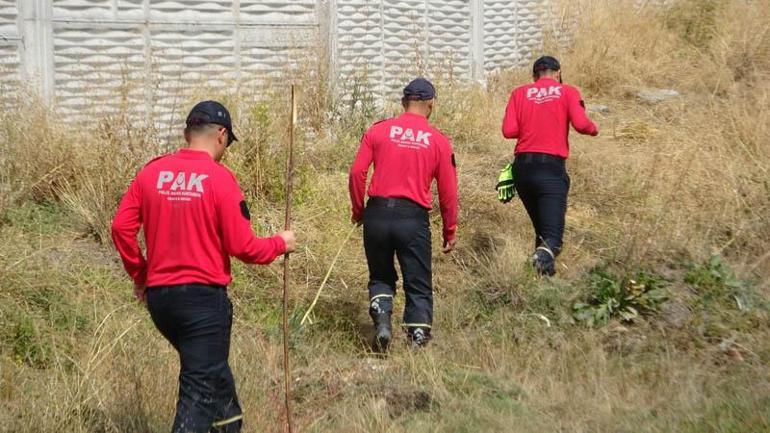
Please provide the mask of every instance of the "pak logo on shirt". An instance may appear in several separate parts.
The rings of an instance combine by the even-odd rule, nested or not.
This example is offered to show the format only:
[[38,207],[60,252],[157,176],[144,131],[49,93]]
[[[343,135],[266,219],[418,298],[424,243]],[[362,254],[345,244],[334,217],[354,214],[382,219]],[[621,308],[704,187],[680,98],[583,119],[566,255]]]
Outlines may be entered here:
[[540,104],[554,100],[560,99],[562,94],[562,86],[550,86],[546,88],[544,87],[540,88],[536,87],[529,88],[527,91],[527,99],[536,103],[536,104]]
[[394,142],[400,147],[419,149],[424,149],[430,147],[430,138],[433,134],[419,130],[414,130],[410,128],[405,129],[396,125],[391,126],[389,137]]
[[204,182],[209,176],[205,174],[191,173],[181,172],[175,173],[171,171],[160,171],[156,186],[159,194],[166,196],[169,201],[192,201],[193,198],[201,198],[204,191]]

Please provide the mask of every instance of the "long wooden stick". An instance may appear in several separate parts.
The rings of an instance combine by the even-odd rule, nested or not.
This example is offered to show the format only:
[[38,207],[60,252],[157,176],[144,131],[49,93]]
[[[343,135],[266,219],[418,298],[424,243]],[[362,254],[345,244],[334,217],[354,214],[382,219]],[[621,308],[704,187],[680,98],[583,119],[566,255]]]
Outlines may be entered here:
[[[284,255],[283,270],[283,358],[284,380],[285,389],[284,394],[285,412],[286,427],[289,433],[293,433],[290,399],[291,376],[289,358],[289,350],[288,303],[289,281],[289,252]],[[295,92],[295,86],[291,85],[291,114],[289,124],[289,143],[287,159],[287,165],[285,202],[285,230],[291,230],[291,208],[293,188],[294,160],[294,127],[297,115]]]
[[301,320],[300,325],[304,325],[308,319],[317,303],[324,288],[340,256],[347,242],[351,237],[354,231],[358,227],[355,225],[353,225],[347,235],[343,240],[317,292],[313,301]]

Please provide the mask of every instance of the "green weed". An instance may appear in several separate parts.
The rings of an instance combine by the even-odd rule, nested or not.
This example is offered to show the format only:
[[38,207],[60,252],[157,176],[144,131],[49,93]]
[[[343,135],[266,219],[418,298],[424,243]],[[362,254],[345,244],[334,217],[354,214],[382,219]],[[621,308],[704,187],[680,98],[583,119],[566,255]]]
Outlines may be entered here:
[[719,256],[716,255],[701,263],[689,265],[684,277],[684,282],[690,286],[695,292],[693,307],[697,312],[696,327],[700,330],[700,334],[708,340],[719,340],[735,338],[736,333],[746,333],[757,327],[767,326],[768,316],[770,316],[770,302],[762,296],[755,285],[750,281],[739,277],[733,269]]
[[605,267],[599,267],[590,271],[588,275],[588,286],[589,294],[585,302],[578,302],[573,305],[573,315],[575,319],[590,326],[607,323],[611,319],[616,317],[625,322],[632,322],[642,314],[650,314],[658,311],[658,307],[666,298],[665,288],[667,283],[661,276],[645,271],[640,270],[630,276],[611,271]]
[[738,277],[733,269],[723,261],[722,256],[714,255],[704,262],[699,264],[690,264],[683,280],[695,289],[702,305],[709,305],[713,303],[733,303],[741,310],[748,310],[763,303],[762,299],[756,294],[751,283]]

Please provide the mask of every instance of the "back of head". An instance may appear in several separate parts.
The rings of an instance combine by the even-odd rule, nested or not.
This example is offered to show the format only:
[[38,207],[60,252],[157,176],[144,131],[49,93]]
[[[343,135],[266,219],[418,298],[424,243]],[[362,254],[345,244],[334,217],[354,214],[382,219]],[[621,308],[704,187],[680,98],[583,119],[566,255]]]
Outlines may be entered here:
[[404,88],[403,93],[402,104],[406,112],[411,112],[419,114],[429,118],[433,108],[436,93],[435,88],[431,82],[424,78],[420,77],[412,81]]
[[231,116],[228,110],[221,103],[214,101],[204,101],[195,105],[187,116],[185,134],[203,133],[209,131],[212,125],[220,128],[224,128],[228,131],[229,141],[228,145],[237,139],[233,132]]
[[210,123],[193,123],[187,125],[184,131],[188,141],[209,135],[211,135],[221,128],[221,126],[216,124]]
[[555,58],[551,56],[546,56],[541,57],[536,60],[533,66],[533,78],[536,80],[543,77],[548,76],[556,77],[560,76],[561,66],[559,61]]
[[237,139],[233,132],[230,113],[222,104],[215,101],[204,101],[199,103],[191,110],[186,119],[185,138],[191,148],[206,151],[217,161],[221,159],[226,147],[230,146]]

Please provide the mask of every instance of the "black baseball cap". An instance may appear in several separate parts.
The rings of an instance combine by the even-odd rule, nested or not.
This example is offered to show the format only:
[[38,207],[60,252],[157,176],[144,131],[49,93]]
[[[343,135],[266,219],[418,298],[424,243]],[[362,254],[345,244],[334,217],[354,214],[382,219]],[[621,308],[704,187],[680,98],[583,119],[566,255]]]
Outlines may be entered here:
[[551,56],[543,56],[535,61],[533,68],[533,73],[536,74],[547,70],[560,71],[561,67],[559,61],[555,58]]
[[229,112],[221,103],[214,101],[203,101],[194,106],[187,117],[186,122],[187,126],[210,124],[215,124],[223,126],[227,130],[229,137],[229,142],[238,141],[232,129],[232,120]]
[[422,101],[431,100],[435,98],[436,94],[435,88],[431,82],[424,78],[417,78],[408,84],[403,91],[404,98],[409,99],[407,100]]

